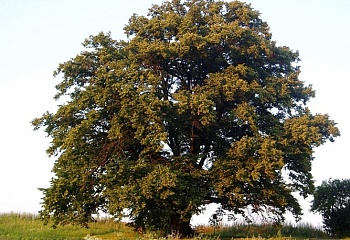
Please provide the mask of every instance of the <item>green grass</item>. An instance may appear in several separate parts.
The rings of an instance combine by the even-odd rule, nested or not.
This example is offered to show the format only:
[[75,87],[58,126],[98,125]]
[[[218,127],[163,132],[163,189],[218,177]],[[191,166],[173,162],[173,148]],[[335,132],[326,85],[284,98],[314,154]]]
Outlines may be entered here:
[[[72,240],[80,240],[85,238],[88,234],[92,236],[106,236],[105,240],[110,236],[123,235],[127,236],[132,234],[136,235],[131,229],[126,227],[125,224],[119,223],[115,223],[110,220],[101,220],[95,223],[90,224],[90,228],[86,229],[78,226],[70,226],[58,227],[54,229],[49,225],[44,226],[42,221],[38,219],[32,214],[4,213],[0,215],[0,240],[65,240],[63,239]],[[112,238],[116,240],[121,238]]]
[[[111,240],[116,240],[138,239],[138,240],[155,239],[154,234],[150,233],[142,236],[135,232],[129,227],[122,223],[117,223],[111,220],[103,219],[89,225],[89,229],[83,228],[76,226],[70,226],[58,227],[54,229],[49,225],[45,226],[41,220],[37,219],[36,215],[21,213],[4,213],[0,215],[0,240],[78,240],[87,239],[87,235],[91,236],[90,240],[96,239]],[[194,238],[200,240],[209,239],[236,239],[240,238],[252,240],[272,239],[276,240],[295,239],[326,239],[327,235],[322,231],[307,224],[303,224],[295,226],[290,225],[276,226],[269,224],[262,225],[254,224],[236,223],[229,226],[222,226],[214,231],[213,227],[203,226],[197,228],[199,235]]]

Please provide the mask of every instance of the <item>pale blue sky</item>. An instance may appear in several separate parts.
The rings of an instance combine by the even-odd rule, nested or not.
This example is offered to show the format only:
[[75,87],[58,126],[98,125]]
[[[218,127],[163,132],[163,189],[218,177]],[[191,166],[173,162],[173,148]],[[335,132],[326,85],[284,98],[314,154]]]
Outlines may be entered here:
[[[74,56],[82,50],[81,44],[86,37],[101,31],[111,31],[115,39],[124,38],[122,28],[127,22],[132,13],[145,14],[152,3],[161,3],[161,0],[130,0],[126,1],[112,0],[59,0],[0,0],[0,172],[0,212],[16,211],[35,212],[39,210],[41,193],[36,188],[41,187],[48,187],[54,159],[48,159],[45,152],[49,142],[44,133],[32,131],[30,121],[47,110],[54,110],[56,105],[52,98],[55,92],[54,85],[61,80],[52,78],[52,73],[60,63]],[[309,105],[313,112],[328,113],[338,123],[342,136],[333,143],[329,143],[315,150],[315,158],[312,171],[317,184],[328,178],[350,178],[347,149],[350,138],[350,128],[347,122],[347,105],[350,101],[348,92],[350,76],[350,16],[347,12],[350,8],[350,0],[247,0],[253,7],[261,12],[261,17],[270,25],[274,40],[280,45],[285,45],[300,52],[302,73],[300,79],[314,86],[316,97]],[[305,214],[304,220],[319,224],[320,218],[306,213],[310,203],[304,200]]]

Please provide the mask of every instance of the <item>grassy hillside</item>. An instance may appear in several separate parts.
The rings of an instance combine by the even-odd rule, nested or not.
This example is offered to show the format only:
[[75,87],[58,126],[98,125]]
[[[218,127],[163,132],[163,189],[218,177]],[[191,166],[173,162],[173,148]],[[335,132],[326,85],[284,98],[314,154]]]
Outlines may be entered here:
[[[58,227],[54,229],[49,226],[44,226],[42,220],[37,219],[35,215],[29,214],[3,213],[5,214],[0,214],[0,240],[24,240],[28,239],[35,240],[59,240],[63,239],[76,240],[80,240],[89,235],[94,236],[98,235],[103,236],[115,235],[115,233],[127,237],[131,234],[132,239],[136,237],[134,232],[123,224],[114,223],[113,221],[102,220],[91,224],[89,229],[83,228],[76,226],[70,226]],[[113,239],[119,239],[118,237]]]
[[[53,229],[49,226],[44,226],[42,221],[32,214],[4,213],[0,215],[0,240],[61,240],[65,239],[70,240],[80,240],[84,239],[88,240],[107,239],[111,240],[116,239],[157,239],[156,233],[150,233],[141,235],[122,223],[116,223],[111,220],[102,219],[96,222],[91,224],[89,229],[73,226],[58,227],[57,229]],[[239,238],[262,239],[267,238],[279,240],[286,239],[294,239],[327,238],[327,235],[320,230],[314,228],[310,225],[300,225],[295,227],[288,225],[282,227],[278,227],[271,225],[260,225],[238,223],[228,226],[222,226],[214,231],[213,227],[203,226],[196,227],[199,234],[195,239],[232,239]]]

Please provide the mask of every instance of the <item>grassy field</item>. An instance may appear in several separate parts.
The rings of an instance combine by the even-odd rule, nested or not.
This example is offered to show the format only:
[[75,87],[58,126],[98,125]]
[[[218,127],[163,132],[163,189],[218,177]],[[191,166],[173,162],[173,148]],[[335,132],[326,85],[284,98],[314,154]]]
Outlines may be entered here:
[[[58,227],[54,230],[50,225],[45,226],[41,220],[37,219],[35,215],[29,214],[3,213],[5,214],[0,214],[0,240],[61,240],[65,239],[74,240],[80,240],[89,235],[92,236],[103,236],[103,239],[134,239],[138,237],[130,228],[121,223],[115,223],[112,221],[103,220],[90,224],[90,229],[83,228],[76,226],[70,226]],[[123,235],[123,238],[118,237]]]
[[[131,239],[157,239],[156,235],[151,233],[145,235],[141,235],[122,223],[116,223],[110,220],[103,219],[91,224],[89,229],[73,226],[58,227],[57,229],[53,229],[49,226],[44,226],[42,221],[36,218],[36,216],[31,214],[4,213],[0,215],[0,240],[84,240],[109,240],[118,239],[122,240]],[[214,227],[204,226],[198,226],[196,230],[200,234],[194,239],[234,239],[238,238],[253,239],[265,239],[267,238],[276,240],[293,239],[326,239],[327,235],[319,229],[315,229],[310,225],[305,224],[296,226],[287,225],[278,227],[271,225],[259,225],[238,223],[228,226],[221,226],[214,231]]]

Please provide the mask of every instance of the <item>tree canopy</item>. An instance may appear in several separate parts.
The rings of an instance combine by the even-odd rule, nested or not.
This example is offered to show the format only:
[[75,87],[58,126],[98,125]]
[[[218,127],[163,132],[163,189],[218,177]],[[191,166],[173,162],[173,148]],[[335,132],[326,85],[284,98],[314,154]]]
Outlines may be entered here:
[[318,212],[322,215],[323,219],[324,228],[331,236],[339,238],[340,237],[350,237],[350,228],[349,230],[350,222],[350,179],[330,179],[327,181],[323,181],[321,185],[316,188],[314,195],[314,199],[312,203],[311,210],[314,212]]
[[56,86],[57,92],[55,99],[63,99],[64,103],[53,113],[48,112],[31,121],[35,129],[43,128],[52,140],[47,152],[56,159],[53,169],[55,175],[49,188],[41,189],[44,193],[41,215],[45,220],[51,219],[54,225],[72,223],[87,224],[92,215],[102,211],[119,218],[128,216],[137,227],[146,227],[186,234],[190,231],[190,220],[193,215],[201,212],[204,206],[210,203],[218,203],[223,210],[244,215],[246,209],[280,221],[284,220],[283,215],[287,210],[299,217],[301,209],[292,192],[298,192],[304,197],[313,192],[314,187],[311,169],[314,148],[340,135],[336,125],[327,114],[312,114],[305,104],[316,95],[314,90],[299,80],[299,53],[285,46],[277,46],[266,22],[261,20],[258,12],[249,5],[238,1],[172,0],[151,7],[147,16],[132,15],[124,30],[128,40],[113,40],[110,33],[101,33],[96,36],[90,36],[83,44],[86,49],[75,57],[59,65],[55,75],[63,78]]

